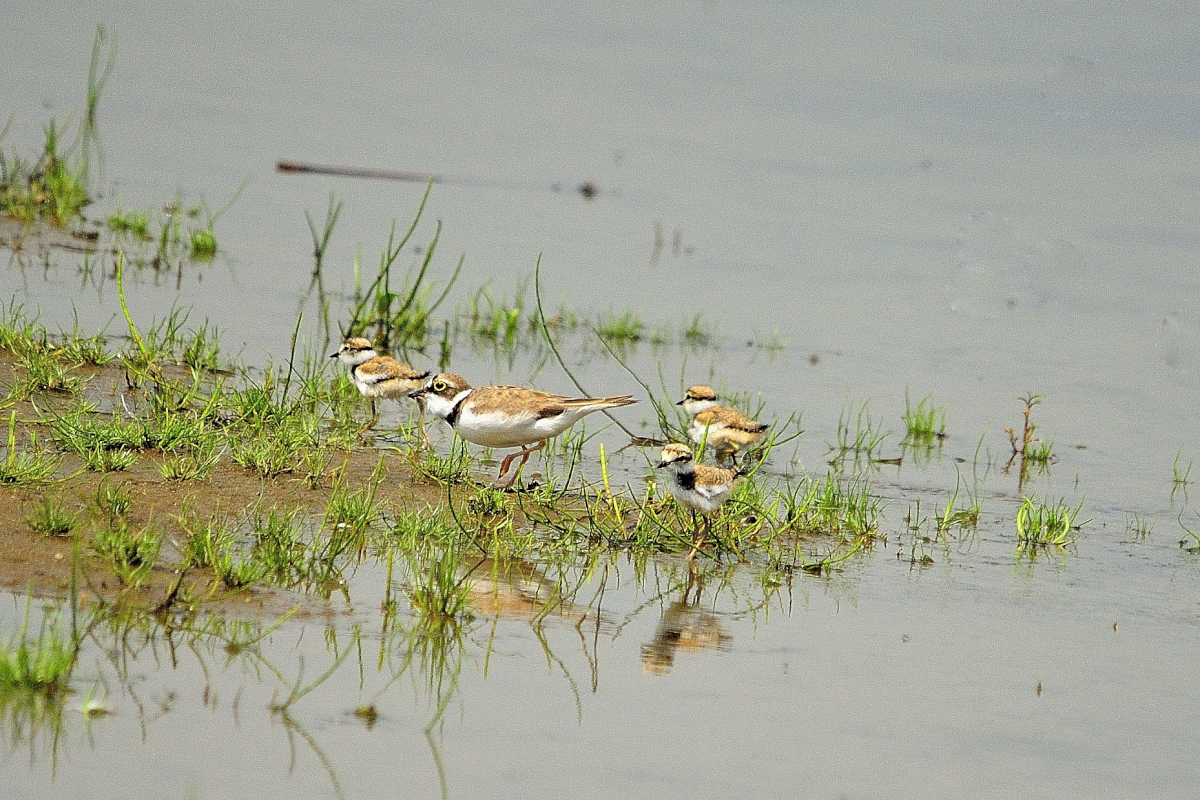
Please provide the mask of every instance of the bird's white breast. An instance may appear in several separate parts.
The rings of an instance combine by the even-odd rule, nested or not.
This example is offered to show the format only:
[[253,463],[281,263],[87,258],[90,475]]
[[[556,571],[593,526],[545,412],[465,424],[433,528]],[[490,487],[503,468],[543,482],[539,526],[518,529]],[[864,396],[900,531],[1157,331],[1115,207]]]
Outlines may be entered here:
[[487,447],[499,448],[523,446],[559,434],[566,426],[557,418],[540,418],[529,410],[512,413],[495,411],[476,413],[468,402],[459,412],[456,430],[463,439]]

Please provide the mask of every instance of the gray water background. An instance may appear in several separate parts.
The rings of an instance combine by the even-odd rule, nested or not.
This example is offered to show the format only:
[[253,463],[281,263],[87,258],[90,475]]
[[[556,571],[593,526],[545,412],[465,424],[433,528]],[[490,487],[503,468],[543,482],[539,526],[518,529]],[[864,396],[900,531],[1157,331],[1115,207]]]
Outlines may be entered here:
[[[1048,4],[1015,10],[990,4],[528,5],[85,4],[15,3],[0,9],[0,108],[14,115],[4,146],[28,151],[40,145],[42,122],[78,113],[94,26],[103,22],[119,40],[118,66],[100,105],[106,188],[94,209],[157,207],[177,196],[219,207],[247,180],[243,194],[215,228],[222,250],[214,263],[128,285],[130,307],[147,316],[181,306],[221,327],[225,348],[258,365],[284,360],[299,311],[312,348],[325,346],[307,290],[312,263],[304,210],[320,219],[331,191],[345,203],[323,274],[337,313],[352,288],[356,253],[371,272],[393,219],[408,223],[423,186],[276,174],[278,158],[434,172],[471,179],[471,185],[434,187],[427,215],[442,222],[441,273],[467,255],[456,303],[485,282],[507,295],[541,258],[544,296],[588,313],[632,309],[652,325],[679,328],[698,313],[722,335],[717,351],[638,347],[629,362],[640,375],[666,375],[673,391],[700,379],[763,399],[767,419],[802,411],[805,433],[794,456],[776,455],[774,470],[820,472],[841,411],[863,400],[896,431],[906,389],[947,407],[950,438],[936,464],[879,471],[873,483],[887,502],[892,541],[825,580],[801,579],[783,598],[762,599],[747,569],[704,597],[730,637],[729,651],[682,654],[668,675],[646,675],[639,658],[671,596],[654,600],[666,563],[605,593],[618,625],[590,652],[569,624],[549,625],[557,667],[525,623],[501,621],[491,657],[483,630],[432,747],[422,732],[431,712],[421,690],[383,692],[381,722],[369,730],[347,713],[386,682],[345,668],[295,712],[332,769],[265,708],[276,682],[239,660],[137,658],[134,680],[110,688],[117,714],[75,727],[56,754],[15,737],[0,783],[27,796],[361,796],[438,794],[437,752],[450,795],[938,797],[1189,797],[1199,783],[1190,742],[1200,728],[1196,641],[1199,563],[1178,547],[1182,523],[1200,529],[1194,501],[1172,491],[1172,460],[1199,454],[1200,296],[1197,273],[1200,106],[1200,20],[1188,7]],[[985,462],[1003,464],[1006,427],[1020,424],[1019,394],[1045,394],[1036,417],[1060,458],[1024,492],[1085,504],[1076,552],[1030,565],[1012,559],[1016,477],[989,470],[980,537],[933,554],[935,566],[913,571],[898,534],[914,498],[936,506],[982,442]],[[120,330],[114,287],[81,281],[76,256],[53,254],[48,264],[10,259],[0,287],[51,327]],[[379,604],[383,576],[367,567],[356,574],[352,602],[321,621],[290,622],[270,637],[270,653],[293,677],[304,652],[310,676],[331,658],[323,630],[343,638]],[[572,391],[557,368],[461,349],[451,366],[477,383],[504,381]],[[571,356],[594,392],[637,391],[626,372],[593,349]],[[132,696],[174,699],[158,718]],[[547,186],[599,185],[593,201]],[[645,459],[634,453],[619,465],[635,481]],[[1135,516],[1153,527],[1145,542],[1128,534]],[[781,351],[744,346],[778,337]],[[667,244],[654,260],[656,226]]]

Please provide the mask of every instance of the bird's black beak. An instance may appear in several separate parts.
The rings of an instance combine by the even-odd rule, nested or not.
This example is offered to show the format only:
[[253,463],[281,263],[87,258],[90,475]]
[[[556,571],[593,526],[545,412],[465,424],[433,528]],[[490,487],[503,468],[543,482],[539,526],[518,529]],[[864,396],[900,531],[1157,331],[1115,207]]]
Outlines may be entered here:
[[686,401],[686,397],[685,400],[682,400],[675,403],[675,405],[680,406],[682,406]]
[[340,351],[334,353],[329,356],[331,358],[335,358],[339,355]]
[[655,467],[659,469],[663,468],[667,466],[667,462],[665,461],[660,461]]
[[422,398],[427,392],[427,387],[423,387],[419,389],[409,393],[408,396],[409,398],[418,400]]

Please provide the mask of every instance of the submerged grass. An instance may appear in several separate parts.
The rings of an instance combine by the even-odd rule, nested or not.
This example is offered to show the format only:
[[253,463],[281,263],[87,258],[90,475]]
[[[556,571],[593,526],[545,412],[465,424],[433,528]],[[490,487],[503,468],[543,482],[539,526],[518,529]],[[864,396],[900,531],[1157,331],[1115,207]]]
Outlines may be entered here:
[[[82,211],[91,201],[89,184],[93,178],[92,169],[93,158],[99,159],[100,153],[96,131],[97,111],[101,94],[115,66],[116,44],[104,27],[99,26],[94,38],[86,90],[85,107],[74,142],[68,148],[62,144],[63,132],[53,118],[43,126],[44,139],[41,153],[36,159],[27,160],[14,153],[9,158],[0,152],[0,212],[25,222],[46,221],[58,228],[71,228],[82,218]],[[108,59],[101,57],[107,45]]]
[[304,213],[313,241],[313,252],[315,264],[314,269],[314,277],[319,276],[323,263],[325,254],[327,250],[342,209],[342,202],[336,200],[334,194],[331,192],[325,219],[320,232],[319,232],[307,210]]
[[854,461],[864,457],[869,463],[882,460],[881,450],[884,442],[891,433],[883,430],[882,421],[874,420],[870,411],[868,400],[864,400],[857,408],[848,408],[840,412],[836,430],[835,442],[827,444],[832,455],[831,462],[840,467],[850,456]]
[[1172,464],[1172,486],[1170,494],[1170,502],[1174,503],[1177,495],[1182,491],[1185,501],[1187,497],[1187,488],[1193,481],[1190,476],[1193,465],[1193,461],[1189,459],[1186,466],[1183,466],[1181,462],[1182,454],[1182,445],[1177,451]]
[[978,527],[982,510],[982,502],[980,498],[978,484],[968,488],[966,502],[962,506],[958,503],[962,479],[958,477],[953,491],[949,494],[945,507],[937,518],[937,527],[940,532],[946,532],[952,527],[973,529]]
[[525,298],[528,282],[528,278],[518,281],[514,297],[510,300],[496,297],[491,290],[490,280],[482,286],[470,297],[466,310],[460,315],[465,321],[472,336],[514,346],[522,333],[531,327],[535,320],[531,317],[524,316]]
[[1132,541],[1142,542],[1148,539],[1153,529],[1152,523],[1136,512],[1129,515],[1126,522],[1126,532]]
[[31,594],[26,597],[26,606],[21,628],[0,652],[0,691],[25,691],[55,695],[65,690],[75,663],[78,648],[71,636],[65,634],[61,608],[44,611],[38,632],[35,637],[30,636],[30,616],[33,599]]

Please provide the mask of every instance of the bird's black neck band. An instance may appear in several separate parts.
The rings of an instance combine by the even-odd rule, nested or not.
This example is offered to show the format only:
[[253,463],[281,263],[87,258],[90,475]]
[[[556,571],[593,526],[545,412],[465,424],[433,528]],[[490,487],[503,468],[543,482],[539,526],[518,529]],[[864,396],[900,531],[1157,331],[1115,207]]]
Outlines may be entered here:
[[463,404],[469,395],[469,392],[464,392],[456,399],[452,405],[449,413],[446,417],[446,422],[453,428],[456,426],[460,411]]

